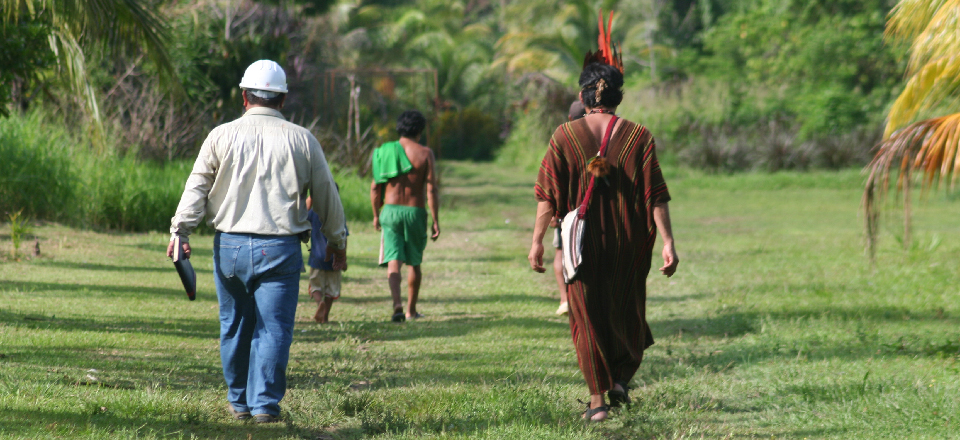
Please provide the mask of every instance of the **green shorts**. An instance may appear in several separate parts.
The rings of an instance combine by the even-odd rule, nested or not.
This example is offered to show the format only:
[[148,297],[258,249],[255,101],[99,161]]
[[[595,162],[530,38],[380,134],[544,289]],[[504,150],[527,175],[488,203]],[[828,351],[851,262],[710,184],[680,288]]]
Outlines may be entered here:
[[385,204],[380,214],[380,223],[382,230],[382,236],[380,254],[380,266],[386,266],[389,261],[397,260],[412,266],[419,266],[422,261],[423,252],[427,242],[427,212],[424,208]]

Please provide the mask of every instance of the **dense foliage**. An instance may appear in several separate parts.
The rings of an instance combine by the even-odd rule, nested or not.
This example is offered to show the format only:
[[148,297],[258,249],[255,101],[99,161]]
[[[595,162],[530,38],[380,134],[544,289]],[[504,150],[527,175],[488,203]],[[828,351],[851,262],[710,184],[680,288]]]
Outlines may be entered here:
[[[616,10],[613,39],[621,41],[627,73],[627,96],[619,112],[652,128],[666,160],[714,170],[838,167],[863,164],[882,132],[883,113],[902,86],[902,48],[883,39],[883,28],[892,0],[573,0],[563,1],[327,0],[275,2],[183,0],[159,3],[158,15],[168,18],[160,29],[178,85],[174,88],[160,79],[165,68],[150,52],[123,44],[83,44],[88,83],[95,93],[110,147],[118,154],[159,161],[192,158],[209,129],[241,114],[238,81],[246,65],[262,57],[277,60],[286,68],[292,91],[284,110],[290,119],[313,129],[333,161],[366,173],[370,148],[395,137],[394,117],[407,108],[421,108],[431,122],[424,139],[444,157],[483,160],[499,157],[502,162],[535,167],[548,138],[576,96],[576,80],[585,51],[595,47],[597,10]],[[90,133],[93,119],[74,83],[63,80],[63,67],[42,38],[58,29],[41,15],[5,21],[0,51],[5,66],[0,85],[5,111],[35,107],[65,121],[74,133]],[[83,4],[82,0],[57,0],[56,4]]]
[[887,1],[847,1],[833,2],[806,0],[774,1],[739,2],[739,8],[730,9],[702,32],[700,43],[682,49],[676,69],[678,75],[698,81],[713,82],[725,92],[718,112],[711,115],[696,111],[684,115],[672,134],[680,149],[690,149],[683,156],[687,161],[709,167],[734,168],[761,166],[772,169],[817,166],[837,167],[864,162],[871,146],[878,140],[884,110],[900,85],[902,67],[896,47],[884,43],[883,34],[886,14],[892,3]]
[[9,110],[6,105],[11,102],[18,106],[27,104],[37,93],[37,84],[42,82],[42,73],[52,65],[54,61],[48,42],[49,29],[39,23],[24,22],[5,27],[0,34],[1,39],[0,46],[0,63],[3,67],[0,71],[0,116],[9,116]]

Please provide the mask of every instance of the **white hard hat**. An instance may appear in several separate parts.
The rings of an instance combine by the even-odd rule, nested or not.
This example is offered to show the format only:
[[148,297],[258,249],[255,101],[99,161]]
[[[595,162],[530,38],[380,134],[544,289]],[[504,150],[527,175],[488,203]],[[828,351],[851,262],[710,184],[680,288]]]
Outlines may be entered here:
[[250,65],[246,70],[239,86],[244,89],[262,90],[271,92],[286,93],[288,92],[285,72],[280,65],[273,61],[269,60],[259,60]]

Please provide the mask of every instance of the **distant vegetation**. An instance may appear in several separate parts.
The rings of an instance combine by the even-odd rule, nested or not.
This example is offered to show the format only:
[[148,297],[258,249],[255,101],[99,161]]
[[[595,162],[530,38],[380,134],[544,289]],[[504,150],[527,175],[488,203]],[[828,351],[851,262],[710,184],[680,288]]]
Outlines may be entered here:
[[[554,127],[565,120],[567,107],[576,97],[576,82],[584,52],[595,47],[597,10],[615,10],[614,39],[622,42],[629,84],[621,115],[648,125],[657,137],[664,160],[715,171],[835,168],[864,164],[882,133],[884,112],[902,87],[903,48],[883,42],[884,21],[894,2],[883,0],[811,0],[473,1],[421,0],[255,2],[251,1],[161,2],[155,16],[144,12],[137,21],[117,11],[64,24],[58,17],[86,3],[61,0],[33,0],[35,14],[15,0],[3,0],[5,39],[0,40],[4,69],[0,74],[0,107],[20,129],[38,130],[36,136],[4,138],[2,162],[21,161],[32,142],[55,142],[48,132],[68,140],[72,153],[58,153],[30,162],[64,170],[74,179],[107,183],[73,163],[91,150],[90,161],[118,161],[130,171],[109,186],[130,189],[134,169],[167,169],[166,162],[191,161],[208,130],[241,114],[238,80],[247,64],[264,57],[279,61],[287,71],[292,90],[284,114],[313,131],[339,168],[365,174],[371,148],[394,137],[394,116],[410,106],[424,110],[432,119],[425,141],[449,159],[494,160],[535,169]],[[95,215],[91,206],[81,223],[107,229],[152,230],[173,212],[176,195],[182,187],[179,176],[169,180],[175,187],[150,192],[158,214],[142,214],[154,208],[130,205],[136,196],[113,197],[120,207]],[[34,218],[59,219],[67,214],[24,196],[30,203],[4,200],[4,212],[22,208]],[[50,35],[70,43],[69,30],[77,37],[72,59],[50,49]],[[19,194],[23,180],[6,179],[1,190]],[[127,211],[139,218],[120,221]]]

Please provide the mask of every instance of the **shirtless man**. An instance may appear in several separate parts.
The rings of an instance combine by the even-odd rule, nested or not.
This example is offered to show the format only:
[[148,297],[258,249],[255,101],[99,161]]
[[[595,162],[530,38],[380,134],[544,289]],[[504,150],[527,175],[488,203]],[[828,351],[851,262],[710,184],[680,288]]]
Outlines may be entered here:
[[[410,110],[400,115],[396,126],[400,139],[377,148],[373,154],[373,180],[370,194],[374,217],[373,222],[375,229],[382,232],[380,265],[388,267],[388,279],[393,301],[393,322],[401,322],[408,318],[414,319],[424,316],[417,312],[416,306],[421,280],[421,262],[427,239],[427,214],[424,203],[429,204],[433,224],[431,239],[435,241],[440,233],[438,218],[439,198],[434,164],[435,160],[432,150],[418,143],[427,122],[421,112]],[[410,266],[408,281],[408,311],[404,314],[400,291],[401,281],[400,269],[404,263]]]

